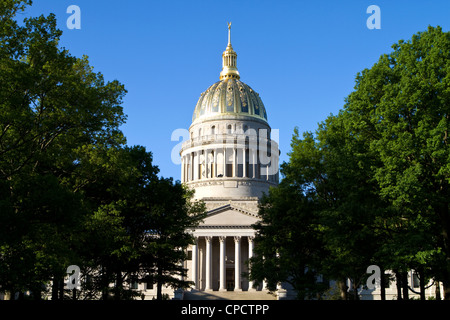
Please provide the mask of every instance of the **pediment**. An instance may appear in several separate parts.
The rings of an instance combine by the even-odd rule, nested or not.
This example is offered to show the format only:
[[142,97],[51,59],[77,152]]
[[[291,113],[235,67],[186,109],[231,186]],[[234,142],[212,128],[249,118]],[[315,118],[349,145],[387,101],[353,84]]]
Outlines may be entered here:
[[223,206],[213,209],[207,212],[207,216],[199,227],[218,226],[250,226],[255,223],[259,221],[258,215],[241,208],[228,204]]

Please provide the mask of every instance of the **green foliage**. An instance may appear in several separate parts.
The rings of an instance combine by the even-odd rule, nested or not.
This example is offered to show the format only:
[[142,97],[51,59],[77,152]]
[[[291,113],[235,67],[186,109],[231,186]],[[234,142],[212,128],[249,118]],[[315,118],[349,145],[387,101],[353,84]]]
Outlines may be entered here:
[[93,299],[102,298],[131,299],[140,293],[129,289],[132,281],[153,281],[160,286],[165,284],[184,288],[188,283],[177,278],[187,273],[180,265],[185,255],[185,249],[192,239],[186,231],[187,226],[195,226],[203,218],[205,209],[202,203],[192,201],[192,192],[187,190],[178,182],[157,177],[159,169],[152,164],[152,154],[140,146],[126,146],[124,137],[119,128],[126,120],[121,104],[126,91],[123,85],[117,81],[106,82],[102,74],[94,71],[87,57],[77,58],[58,45],[62,32],[56,28],[55,14],[26,19],[20,26],[15,17],[32,1],[6,0],[0,3],[0,285],[2,291],[18,292],[33,291],[34,297],[39,299],[46,284],[52,283],[52,299],[64,299],[63,279],[68,266],[74,264],[81,266],[84,282],[78,298]]
[[279,281],[289,282],[296,291],[299,299],[309,298],[313,297],[324,289],[322,285],[316,283],[316,267],[325,253],[322,248],[321,235],[312,207],[311,201],[302,191],[290,185],[287,179],[284,179],[278,188],[271,188],[268,196],[264,196],[260,205],[260,211],[261,221],[256,224],[257,235],[255,239],[255,257],[251,259],[251,279],[260,282],[265,279],[270,290],[274,291]]
[[[264,221],[280,228],[280,237],[285,236],[284,242],[276,242],[268,226],[259,225],[263,254],[288,251],[295,258],[293,247],[302,253],[302,239],[294,246],[287,241],[294,228],[321,231],[308,234],[322,243],[326,253],[318,264],[315,258],[307,258],[303,263],[296,265],[297,271],[278,272],[294,265],[290,260],[286,266],[281,257],[270,265],[261,258],[252,269],[258,278],[273,276],[272,283],[295,277],[295,272],[302,273],[305,265],[313,264],[316,272],[334,279],[351,278],[356,299],[356,289],[364,278],[366,268],[372,264],[401,273],[411,269],[417,270],[424,279],[434,278],[443,282],[446,299],[450,298],[450,265],[449,158],[448,136],[450,107],[450,33],[444,33],[440,27],[429,27],[427,31],[418,33],[409,41],[401,41],[393,45],[393,53],[382,55],[377,63],[357,74],[355,89],[347,98],[344,108],[336,116],[330,116],[320,124],[315,133],[305,132],[301,138],[297,128],[293,135],[289,162],[282,165],[283,180],[277,192],[271,191],[259,211]],[[295,210],[294,218],[290,218],[291,210]],[[300,194],[304,201],[299,201]]]
[[[449,112],[450,33],[443,33],[440,27],[429,27],[427,31],[417,33],[408,41],[401,41],[393,46],[394,52],[384,56],[369,70],[365,70],[357,76],[355,91],[348,97],[346,109],[353,121],[364,125],[355,126],[355,130],[370,143],[370,149],[380,160],[379,165],[373,168],[373,175],[380,188],[380,196],[392,205],[391,216],[386,218],[392,239],[386,252],[396,257],[390,264],[414,267],[433,268],[432,275],[443,282],[446,287],[450,287],[450,264],[446,263],[437,263],[443,256],[450,257],[450,242],[448,237],[450,225],[448,183],[450,175],[448,170],[449,150],[447,141]],[[445,294],[450,298],[450,292]]]

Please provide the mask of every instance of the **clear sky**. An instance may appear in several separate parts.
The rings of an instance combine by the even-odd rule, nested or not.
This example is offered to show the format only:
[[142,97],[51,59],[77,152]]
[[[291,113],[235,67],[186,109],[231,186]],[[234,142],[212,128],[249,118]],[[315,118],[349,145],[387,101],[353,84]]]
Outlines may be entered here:
[[[390,53],[392,44],[401,39],[408,40],[417,32],[426,30],[429,25],[442,27],[444,31],[450,31],[450,0],[421,1],[335,0],[300,1],[296,0],[243,0],[239,1],[193,0],[188,1],[118,0],[34,0],[33,6],[26,10],[25,16],[55,13],[59,27],[63,32],[61,44],[75,56],[87,55],[95,71],[103,73],[106,80],[119,80],[128,90],[123,106],[128,118],[122,129],[129,145],[142,145],[153,153],[154,163],[159,166],[161,176],[180,179],[180,165],[172,162],[171,153],[180,141],[171,141],[173,130],[189,128],[196,103],[201,93],[218,80],[222,62],[221,55],[227,44],[227,22],[232,21],[232,45],[238,55],[237,66],[242,80],[259,93],[265,105],[271,127],[279,130],[280,162],[287,161],[294,127],[298,126],[300,131],[312,131],[331,113],[336,114],[343,106],[345,97],[353,90],[355,77],[358,72],[373,65],[383,53]],[[81,11],[81,29],[68,29],[66,21],[72,15],[66,12],[69,5],[77,5]],[[369,29],[365,23],[372,14],[366,12],[369,5],[377,5],[381,10],[380,21],[381,29]]]

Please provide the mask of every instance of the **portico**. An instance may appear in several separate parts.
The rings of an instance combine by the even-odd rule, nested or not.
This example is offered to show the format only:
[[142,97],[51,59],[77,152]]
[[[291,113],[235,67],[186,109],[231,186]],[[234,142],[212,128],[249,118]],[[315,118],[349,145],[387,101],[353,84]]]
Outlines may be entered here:
[[230,232],[228,235],[211,233],[210,235],[195,235],[195,243],[192,247],[191,264],[191,280],[195,283],[194,288],[199,290],[210,291],[242,291],[255,290],[251,281],[242,276],[242,272],[248,272],[248,268],[246,262],[253,256],[254,240],[254,236],[252,232]]

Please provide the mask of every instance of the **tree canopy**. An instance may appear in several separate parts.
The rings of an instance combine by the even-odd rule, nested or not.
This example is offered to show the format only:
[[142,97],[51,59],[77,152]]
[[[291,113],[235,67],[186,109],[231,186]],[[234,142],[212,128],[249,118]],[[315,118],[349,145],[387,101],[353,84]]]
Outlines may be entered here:
[[[58,44],[63,32],[56,28],[55,15],[27,18],[20,24],[15,17],[32,1],[6,0],[0,3],[0,290],[21,296],[28,290],[39,300],[50,282],[52,299],[65,298],[64,279],[68,265],[80,265],[84,278],[83,285],[77,297],[85,299],[108,298],[124,299],[131,298],[139,293],[129,290],[131,281],[149,282],[176,287],[186,287],[189,283],[182,280],[186,272],[181,263],[184,259],[185,249],[192,239],[185,229],[196,225],[203,218],[205,208],[201,202],[192,202],[192,193],[176,180],[158,177],[159,169],[153,163],[152,154],[141,146],[128,146],[120,127],[127,120],[121,105],[127,89],[118,80],[108,81],[89,64],[88,57],[76,58]],[[163,298],[159,289],[158,298]]]
[[[273,235],[268,233],[270,226],[263,224],[256,225],[263,252],[267,257],[269,252],[278,253],[277,261],[269,267],[269,260],[255,261],[254,276],[260,279],[275,274],[269,269],[287,270],[283,255],[293,258],[305,248],[313,249],[318,255],[323,249],[327,253],[321,256],[320,263],[309,253],[298,258],[296,272],[292,270],[277,277],[274,281],[285,281],[314,266],[315,272],[337,280],[348,278],[352,279],[354,295],[357,299],[357,288],[364,283],[366,268],[374,263],[384,270],[393,270],[397,279],[399,298],[408,298],[408,285],[403,280],[408,270],[413,270],[418,274],[421,284],[421,298],[424,299],[424,285],[430,278],[443,283],[445,299],[450,299],[450,272],[449,153],[448,140],[450,85],[450,34],[437,27],[430,26],[427,31],[417,33],[408,41],[400,41],[392,46],[393,52],[383,55],[372,67],[357,74],[354,91],[346,98],[344,108],[336,115],[331,115],[321,123],[315,133],[305,132],[301,138],[298,129],[293,135],[289,162],[282,164],[283,179],[277,191],[271,190],[259,211],[264,222],[286,219],[290,222],[277,235],[285,238],[279,247],[269,248],[266,243]],[[290,234],[308,229],[308,241],[289,242]],[[309,237],[314,237],[322,246],[311,246]],[[341,297],[347,299],[347,288],[341,285]],[[308,290],[316,288],[309,283]]]

